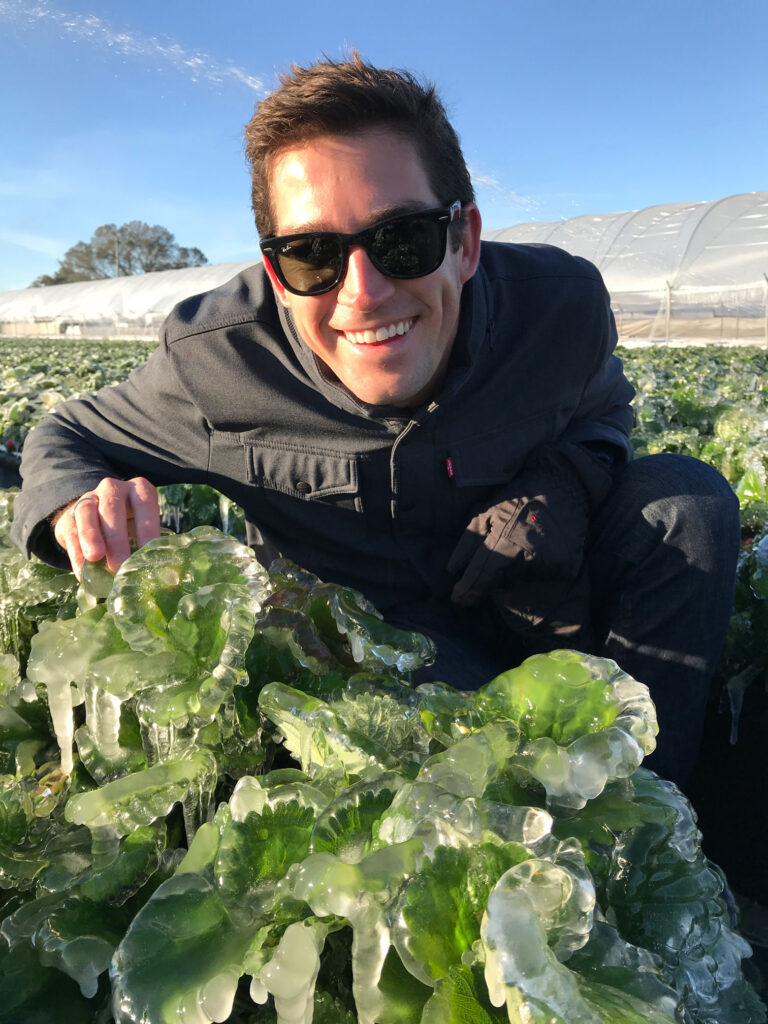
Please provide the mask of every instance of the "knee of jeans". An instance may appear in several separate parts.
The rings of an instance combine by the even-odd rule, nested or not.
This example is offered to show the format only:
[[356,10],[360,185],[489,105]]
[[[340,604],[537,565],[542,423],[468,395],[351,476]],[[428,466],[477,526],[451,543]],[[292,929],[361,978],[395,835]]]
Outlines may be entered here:
[[656,462],[653,468],[657,494],[645,506],[643,512],[646,521],[653,524],[664,524],[668,538],[679,536],[682,531],[694,538],[698,549],[704,544],[724,546],[726,551],[737,552],[740,538],[739,502],[730,484],[720,472],[708,464],[689,456],[671,453],[645,457]]

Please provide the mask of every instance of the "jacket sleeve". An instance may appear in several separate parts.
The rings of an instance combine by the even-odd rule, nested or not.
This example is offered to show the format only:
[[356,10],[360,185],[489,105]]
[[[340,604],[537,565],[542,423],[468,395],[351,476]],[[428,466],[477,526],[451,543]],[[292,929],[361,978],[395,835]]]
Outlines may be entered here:
[[68,568],[67,558],[55,541],[49,521],[53,513],[83,493],[95,487],[105,475],[125,479],[142,474],[156,485],[178,482],[205,482],[209,457],[209,431],[206,422],[176,377],[163,339],[144,366],[136,370],[121,384],[107,387],[81,399],[66,401],[32,430],[25,441],[21,468],[23,487],[14,504],[13,541],[28,555],[34,554],[52,564]]
[[634,425],[634,411],[631,405],[636,391],[624,375],[622,361],[614,354],[618,339],[608,293],[602,282],[591,315],[591,336],[594,347],[594,361],[585,382],[578,407],[558,440],[578,444],[586,444],[593,450],[613,451],[615,465],[624,464],[632,458],[633,450],[629,437]]

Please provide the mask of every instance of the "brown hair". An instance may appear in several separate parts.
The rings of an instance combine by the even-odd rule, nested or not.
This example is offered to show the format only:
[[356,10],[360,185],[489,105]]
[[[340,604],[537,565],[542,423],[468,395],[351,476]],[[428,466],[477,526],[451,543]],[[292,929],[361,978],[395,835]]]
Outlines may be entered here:
[[[351,59],[341,62],[328,60],[305,67],[295,65],[280,77],[280,86],[257,105],[254,115],[245,130],[246,154],[251,164],[252,182],[252,206],[259,235],[264,239],[274,234],[274,221],[270,198],[270,177],[273,161],[280,151],[306,142],[321,135],[349,135],[377,129],[397,132],[412,141],[424,165],[432,189],[442,206],[459,199],[464,204],[474,201],[474,192],[458,139],[433,84],[420,82],[408,71],[377,68],[363,61],[357,52],[352,52]],[[463,228],[460,221],[451,225],[453,245],[458,246]]]

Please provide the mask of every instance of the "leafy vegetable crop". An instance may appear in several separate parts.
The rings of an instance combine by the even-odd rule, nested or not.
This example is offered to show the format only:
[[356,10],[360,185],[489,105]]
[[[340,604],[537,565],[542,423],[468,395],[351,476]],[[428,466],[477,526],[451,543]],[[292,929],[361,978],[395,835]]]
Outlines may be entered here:
[[608,661],[567,651],[535,656],[472,693],[439,682],[413,687],[409,674],[434,656],[429,638],[390,627],[362,596],[279,561],[265,571],[247,547],[208,526],[159,538],[133,554],[113,579],[99,565],[88,565],[77,593],[68,574],[6,576],[9,603],[31,586],[39,589],[34,623],[6,635],[0,725],[0,1021],[27,1022],[165,1022],[455,1024],[509,1022],[750,1024],[766,1020],[764,1008],[740,972],[748,946],[732,929],[722,873],[703,857],[691,807],[676,788],[639,766],[655,744],[656,716],[646,689]]

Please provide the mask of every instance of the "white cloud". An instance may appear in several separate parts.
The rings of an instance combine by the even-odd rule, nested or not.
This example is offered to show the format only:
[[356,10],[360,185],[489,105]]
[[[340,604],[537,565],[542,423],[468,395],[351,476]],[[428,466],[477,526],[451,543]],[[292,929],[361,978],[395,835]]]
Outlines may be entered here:
[[11,21],[25,28],[33,28],[38,25],[53,25],[61,33],[73,39],[81,40],[129,57],[141,58],[163,64],[169,64],[195,81],[204,81],[216,84],[234,81],[262,95],[267,92],[262,81],[234,64],[218,62],[201,50],[188,51],[169,40],[164,42],[156,37],[115,30],[106,21],[93,15],[68,14],[51,7],[47,0],[31,3],[20,0],[0,0],[0,20]]

